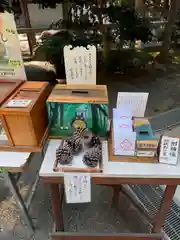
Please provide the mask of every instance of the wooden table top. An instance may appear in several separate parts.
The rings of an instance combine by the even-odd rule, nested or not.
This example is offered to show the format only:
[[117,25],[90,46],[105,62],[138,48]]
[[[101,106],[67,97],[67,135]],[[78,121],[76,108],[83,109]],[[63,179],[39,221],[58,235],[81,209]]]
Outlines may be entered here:
[[31,153],[29,152],[0,152],[0,168],[4,168],[8,170],[10,172],[22,172],[26,170],[29,164],[31,157]]

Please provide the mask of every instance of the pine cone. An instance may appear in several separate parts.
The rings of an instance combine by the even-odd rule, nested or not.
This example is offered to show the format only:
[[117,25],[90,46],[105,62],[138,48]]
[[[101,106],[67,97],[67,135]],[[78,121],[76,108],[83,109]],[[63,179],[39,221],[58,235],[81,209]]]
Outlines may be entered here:
[[93,168],[98,166],[98,162],[99,164],[102,159],[102,152],[100,147],[99,146],[95,146],[91,148],[85,153],[85,155],[83,157],[83,163],[89,167],[92,167]]
[[88,145],[90,148],[95,146],[99,146],[101,149],[101,142],[99,137],[95,135],[93,135]]
[[79,153],[82,149],[82,139],[78,136],[74,137],[76,136],[74,136],[72,137],[67,140],[67,144],[71,147],[73,154],[75,154]]
[[59,163],[63,165],[70,164],[72,161],[73,157],[72,153],[72,149],[65,140],[64,143],[57,148],[56,151],[56,159]]
[[78,129],[77,127],[73,133],[73,137],[82,137],[83,132],[86,130],[86,129],[78,127]]

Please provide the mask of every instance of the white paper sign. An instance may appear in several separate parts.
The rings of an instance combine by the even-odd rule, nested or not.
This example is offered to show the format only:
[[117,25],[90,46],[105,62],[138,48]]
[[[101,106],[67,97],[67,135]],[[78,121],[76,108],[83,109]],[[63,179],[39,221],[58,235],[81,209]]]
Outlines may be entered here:
[[133,130],[133,124],[132,120],[125,120],[113,119],[113,131],[115,132],[124,133],[122,132],[126,133],[130,133],[129,132],[131,133]]
[[24,100],[20,99],[20,100],[15,99],[17,100],[11,100],[7,103],[6,107],[13,107],[17,108],[22,107],[26,107],[33,101],[31,100]]
[[114,108],[113,111],[113,119],[116,118],[122,120],[131,120],[132,118],[132,111],[129,106],[123,106],[119,108]]
[[163,136],[161,141],[160,154],[159,158],[159,162],[169,164],[176,165],[178,160],[179,146],[179,138],[175,138],[164,136]]
[[7,79],[14,80],[12,79],[18,80],[16,79],[22,80],[26,80],[26,77],[24,65],[21,53],[20,43],[18,33],[16,28],[16,24],[14,19],[14,15],[7,12],[3,13],[0,13],[0,79]]
[[135,132],[127,133],[126,135],[124,134],[119,134],[119,132],[115,132],[114,139],[114,155],[119,155],[130,156],[134,156],[135,154],[135,146],[136,138],[136,134]]
[[87,46],[87,48],[80,46],[82,47],[76,47],[74,48],[70,45],[64,47],[64,58],[65,66],[66,78],[67,84],[91,84],[96,85],[96,47],[94,46]]
[[84,203],[91,202],[91,178],[90,174],[86,173],[64,173],[64,180],[66,199],[67,203]]
[[135,117],[144,117],[144,115],[146,108],[148,97],[149,93],[138,93],[122,92],[118,92],[117,103],[117,108],[120,108],[122,104],[123,105],[130,105],[132,109],[132,116]]

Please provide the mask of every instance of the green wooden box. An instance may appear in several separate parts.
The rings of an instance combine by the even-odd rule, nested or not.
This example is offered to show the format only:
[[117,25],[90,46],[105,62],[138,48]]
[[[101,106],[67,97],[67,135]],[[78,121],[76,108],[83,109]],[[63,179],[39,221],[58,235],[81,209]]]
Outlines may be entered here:
[[81,126],[86,127],[94,133],[104,138],[107,134],[109,125],[108,110],[108,100],[107,87],[103,85],[65,85],[59,84],[54,87],[52,92],[47,100],[47,105],[48,113],[50,128],[50,138],[58,138],[71,136],[72,134],[73,127]]

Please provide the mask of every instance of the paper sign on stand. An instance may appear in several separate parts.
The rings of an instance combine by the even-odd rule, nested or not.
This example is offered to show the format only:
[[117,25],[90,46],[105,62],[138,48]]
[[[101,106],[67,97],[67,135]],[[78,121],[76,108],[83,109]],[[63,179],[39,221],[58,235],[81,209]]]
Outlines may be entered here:
[[13,80],[13,79],[26,80],[26,77],[25,70],[22,57],[21,52],[19,37],[17,32],[16,25],[13,14],[6,12],[4,13],[0,13],[0,79],[4,79]]
[[64,57],[66,76],[66,80],[67,84],[81,84],[96,85],[96,47],[93,45],[88,45],[87,47],[79,46],[74,48],[70,45],[64,47]]
[[120,107],[118,108],[114,108],[113,111],[113,119],[126,120],[131,120],[132,118],[132,113],[131,106],[129,105],[120,105]]
[[130,105],[132,109],[132,116],[135,117],[144,117],[144,115],[146,108],[148,97],[149,93],[138,93],[122,92],[118,92],[117,103],[117,108],[121,108],[121,106],[126,105]]
[[90,174],[86,173],[64,173],[64,180],[66,199],[67,203],[84,203],[91,202],[91,178]]
[[161,145],[160,152],[159,161],[160,163],[164,163],[172,165],[176,165],[178,160],[179,148],[179,138],[175,138],[164,136],[163,136],[161,141]]
[[134,156],[135,154],[135,148],[136,134],[135,132],[131,132],[131,133],[124,134],[117,132],[114,136],[114,155],[130,156]]
[[113,119],[113,128],[114,132],[125,133],[131,133],[132,131],[133,124],[132,120],[125,120]]

